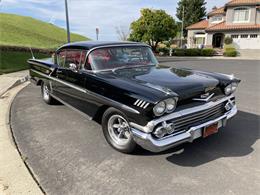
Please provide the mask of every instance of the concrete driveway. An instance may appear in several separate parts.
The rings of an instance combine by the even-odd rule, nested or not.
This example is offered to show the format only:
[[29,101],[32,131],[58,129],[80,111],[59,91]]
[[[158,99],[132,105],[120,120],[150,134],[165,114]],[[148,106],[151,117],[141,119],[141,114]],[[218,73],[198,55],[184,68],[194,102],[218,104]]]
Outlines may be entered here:
[[[191,59],[173,62],[176,66],[189,67],[226,73],[233,73],[243,80],[237,92],[239,111],[238,115],[223,129],[217,134],[211,136],[206,139],[200,139],[190,144],[186,144],[159,154],[154,154],[140,149],[133,155],[121,154],[110,148],[103,137],[100,125],[87,119],[63,105],[48,106],[40,99],[40,88],[30,85],[20,92],[13,102],[11,113],[11,125],[16,142],[24,158],[44,191],[48,194],[257,194],[260,190],[260,145],[259,138],[260,132],[259,75],[260,66],[259,61],[198,60],[197,60]],[[164,62],[168,65],[173,63]]]

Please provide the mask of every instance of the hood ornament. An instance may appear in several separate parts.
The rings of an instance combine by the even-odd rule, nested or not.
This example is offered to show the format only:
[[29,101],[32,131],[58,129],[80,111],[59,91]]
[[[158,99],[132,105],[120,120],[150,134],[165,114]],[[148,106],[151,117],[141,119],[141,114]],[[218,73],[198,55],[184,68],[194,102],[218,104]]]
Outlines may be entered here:
[[210,94],[211,93],[208,93],[200,95],[200,98],[194,98],[191,100],[198,101],[208,102],[210,98],[211,99],[214,95],[214,93]]

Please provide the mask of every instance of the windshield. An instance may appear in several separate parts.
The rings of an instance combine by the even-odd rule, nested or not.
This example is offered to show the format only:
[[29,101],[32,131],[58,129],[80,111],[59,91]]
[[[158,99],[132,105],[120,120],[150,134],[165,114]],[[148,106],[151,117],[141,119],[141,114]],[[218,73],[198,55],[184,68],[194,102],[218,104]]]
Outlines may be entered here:
[[89,55],[88,59],[88,63],[91,64],[92,69],[95,70],[103,70],[119,68],[125,68],[137,66],[146,66],[155,65],[158,63],[150,48],[145,46],[120,46],[118,47],[112,47],[96,49],[92,51]]

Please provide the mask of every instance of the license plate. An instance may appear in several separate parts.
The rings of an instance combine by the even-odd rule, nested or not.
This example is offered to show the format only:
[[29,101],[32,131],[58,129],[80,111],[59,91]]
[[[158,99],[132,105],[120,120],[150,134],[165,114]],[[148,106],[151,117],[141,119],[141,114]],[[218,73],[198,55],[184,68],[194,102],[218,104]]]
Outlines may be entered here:
[[203,135],[204,138],[208,136],[218,132],[218,123],[214,123],[216,124],[213,124],[204,128]]

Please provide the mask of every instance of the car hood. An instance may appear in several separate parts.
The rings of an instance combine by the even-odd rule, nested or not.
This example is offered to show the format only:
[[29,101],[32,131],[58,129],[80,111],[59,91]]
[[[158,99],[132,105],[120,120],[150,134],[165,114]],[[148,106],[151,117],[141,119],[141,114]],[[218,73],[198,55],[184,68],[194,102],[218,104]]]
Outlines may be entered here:
[[168,68],[151,66],[149,67],[142,67],[119,69],[115,70],[112,74],[117,77],[121,79],[127,80],[130,82],[134,82],[137,84],[145,86],[154,89],[158,90],[168,95],[174,94],[178,95],[180,99],[186,99],[194,97],[205,93],[206,91],[214,89],[219,83],[219,80],[208,75],[203,74],[194,72],[190,70],[173,68]]

